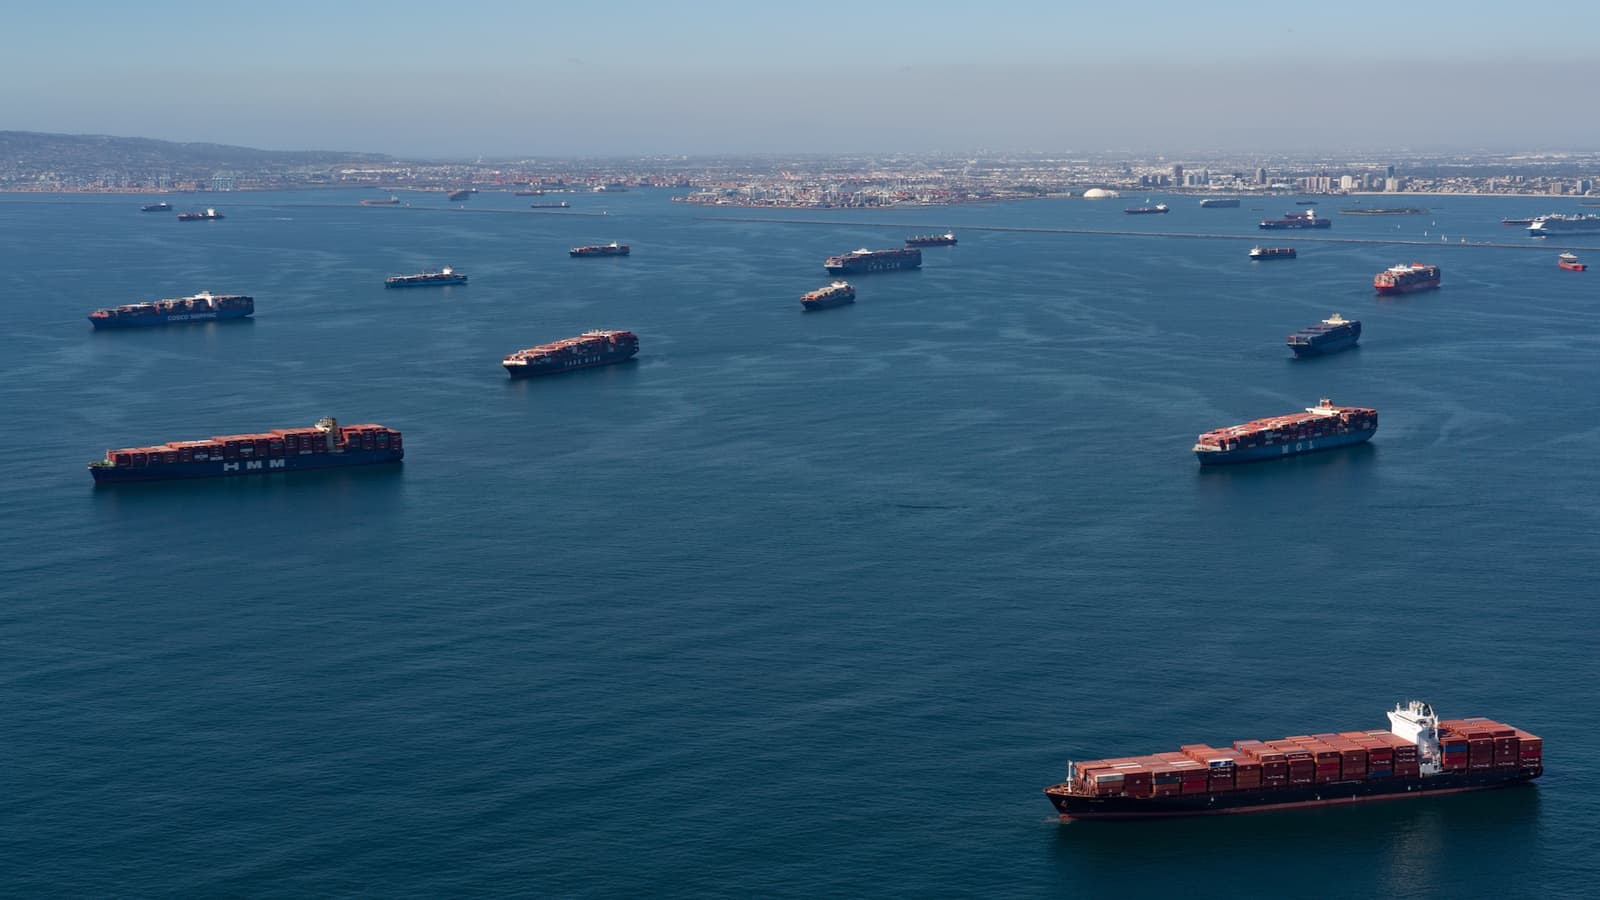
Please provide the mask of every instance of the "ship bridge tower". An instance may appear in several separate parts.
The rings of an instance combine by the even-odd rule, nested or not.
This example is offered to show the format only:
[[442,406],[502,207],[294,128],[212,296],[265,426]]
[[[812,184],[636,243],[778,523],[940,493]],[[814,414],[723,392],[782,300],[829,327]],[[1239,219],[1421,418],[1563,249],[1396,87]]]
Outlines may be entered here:
[[1425,775],[1434,775],[1442,771],[1442,757],[1438,734],[1438,717],[1427,702],[1413,700],[1406,704],[1397,704],[1395,709],[1387,713],[1394,734],[1417,745],[1420,772]]

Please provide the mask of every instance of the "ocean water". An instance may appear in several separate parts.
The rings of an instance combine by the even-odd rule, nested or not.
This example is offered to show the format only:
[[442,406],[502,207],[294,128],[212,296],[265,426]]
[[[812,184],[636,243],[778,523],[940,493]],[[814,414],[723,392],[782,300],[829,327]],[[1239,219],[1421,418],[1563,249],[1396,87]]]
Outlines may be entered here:
[[[1427,198],[1428,216],[1340,217],[1326,236],[1256,232],[1289,198],[1208,211],[1179,196],[1169,216],[1122,216],[1139,198],[845,213],[705,210],[644,190],[570,197],[571,212],[528,211],[526,199],[485,191],[458,205],[411,193],[404,208],[359,208],[359,191],[176,197],[176,207],[216,205],[225,221],[181,224],[130,197],[0,196],[7,328],[0,335],[0,596],[0,883],[10,895],[731,897],[1154,896],[1227,890],[1249,896],[1574,896],[1600,878],[1600,779],[1591,762],[1596,714],[1600,274],[1559,272],[1555,253],[1498,220],[1576,206],[1572,199]],[[1489,715],[1545,736],[1547,774],[1535,788],[1340,809],[1133,824],[1057,823],[1042,793],[1071,759],[1154,752],[1184,743],[1385,726],[1384,710],[1417,696],[1449,716]],[[404,430],[402,467],[96,490],[83,466],[106,448],[309,424],[325,414]],[[1201,471],[1188,449],[1198,431],[1312,405],[1321,397],[1382,411],[1369,446],[1238,468]],[[822,256],[952,227],[960,245],[925,250],[922,271],[858,277],[856,306],[803,315],[797,295],[827,282]],[[255,295],[255,321],[96,334],[82,317],[96,307],[206,290]],[[626,365],[513,383],[497,365],[506,352],[600,326],[638,331],[643,352]],[[1283,336],[1336,312],[1365,323],[1358,350],[1296,362]],[[1371,294],[1373,272],[1412,259],[1443,266],[1443,290],[1389,300]],[[471,274],[464,287],[384,291],[383,276],[446,265]],[[567,247],[616,239],[634,245],[630,259],[569,259]],[[1298,261],[1249,263],[1255,243],[1298,246]],[[1140,231],[1132,236],[986,228]]]

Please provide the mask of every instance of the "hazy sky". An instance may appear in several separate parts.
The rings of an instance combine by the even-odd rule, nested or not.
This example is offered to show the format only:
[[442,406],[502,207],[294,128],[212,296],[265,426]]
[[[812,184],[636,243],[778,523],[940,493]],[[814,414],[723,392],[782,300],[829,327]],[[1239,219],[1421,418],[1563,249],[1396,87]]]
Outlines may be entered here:
[[1356,0],[1325,4],[1225,0],[1204,4],[857,0],[853,2],[597,2],[330,0],[91,2],[17,0],[0,19],[0,129],[127,135],[284,149],[341,149],[433,156],[976,150],[1284,150],[1467,146],[1505,148],[1600,148],[1600,113],[1592,105],[1600,68],[1600,5]]

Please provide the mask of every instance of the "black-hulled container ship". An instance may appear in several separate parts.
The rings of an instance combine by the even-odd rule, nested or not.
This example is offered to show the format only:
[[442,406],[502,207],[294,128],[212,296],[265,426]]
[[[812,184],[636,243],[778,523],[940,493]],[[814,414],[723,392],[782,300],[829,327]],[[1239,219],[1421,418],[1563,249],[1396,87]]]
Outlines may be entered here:
[[1207,198],[1201,200],[1199,204],[1201,208],[1236,208],[1240,206],[1240,200],[1237,198]]
[[1336,313],[1319,324],[1302,329],[1288,336],[1287,344],[1297,357],[1325,355],[1341,351],[1357,345],[1361,334],[1361,322],[1357,320],[1347,320]]
[[502,364],[512,378],[532,377],[624,362],[635,356],[639,349],[639,340],[634,332],[621,330],[592,330],[580,335],[518,351],[505,357]]
[[1258,247],[1251,248],[1249,255],[1250,260],[1263,261],[1280,260],[1297,258],[1297,250],[1292,247]]
[[1303,412],[1259,419],[1238,425],[1215,429],[1199,435],[1192,449],[1202,466],[1246,463],[1338,448],[1368,441],[1379,427],[1376,409],[1334,406],[1329,399],[1322,399],[1316,407],[1306,408]]
[[1408,265],[1397,265],[1375,275],[1373,285],[1376,292],[1382,295],[1402,294],[1439,288],[1442,274],[1438,266],[1415,263]]
[[427,286],[438,286],[464,284],[468,281],[468,275],[456,271],[451,267],[444,267],[438,271],[404,275],[390,276],[385,279],[385,288],[397,288]]
[[568,251],[571,257],[603,257],[626,256],[630,254],[630,245],[623,245],[614,241],[604,245],[589,245],[572,248]]
[[1131,819],[1228,814],[1347,804],[1362,801],[1400,799],[1509,787],[1528,783],[1542,775],[1542,739],[1521,729],[1483,718],[1440,720],[1428,704],[1415,700],[1389,711],[1389,729],[1303,735],[1268,741],[1241,739],[1224,748],[1200,744],[1183,745],[1176,752],[1069,763],[1067,781],[1044,789],[1062,821],[1078,819]]
[[311,428],[275,429],[267,433],[222,435],[203,440],[175,441],[161,445],[108,450],[105,459],[87,466],[97,484],[252,475],[399,462],[404,455],[400,431],[374,424],[340,426],[334,418],[322,418]]
[[391,196],[386,199],[363,199],[359,201],[361,206],[372,207],[376,207],[399,206],[401,202],[397,196]]
[[829,257],[823,263],[827,272],[834,275],[867,273],[920,268],[922,260],[921,250],[916,248],[873,250],[863,248],[843,254]]
[[803,294],[800,299],[802,307],[807,311],[816,311],[855,303],[856,293],[852,285],[844,281],[835,281],[831,285]]
[[253,297],[243,295],[215,295],[208,292],[202,292],[188,297],[157,300],[96,310],[87,317],[96,330],[157,326],[245,318],[254,313]]
[[1136,215],[1145,214],[1165,214],[1169,212],[1169,207],[1165,204],[1157,204],[1152,206],[1125,208],[1124,213]]
[[190,212],[180,213],[177,217],[179,221],[207,221],[220,220],[226,218],[211,207],[202,212]]
[[1295,214],[1289,213],[1277,219],[1264,220],[1259,223],[1259,228],[1265,230],[1306,229],[1331,229],[1332,219],[1317,216],[1314,210],[1308,210],[1303,214]]
[[916,235],[906,238],[904,243],[906,247],[943,246],[952,246],[957,244],[957,239],[951,231],[942,234]]
[[169,202],[162,201],[160,202],[141,206],[141,212],[164,212],[173,210]]

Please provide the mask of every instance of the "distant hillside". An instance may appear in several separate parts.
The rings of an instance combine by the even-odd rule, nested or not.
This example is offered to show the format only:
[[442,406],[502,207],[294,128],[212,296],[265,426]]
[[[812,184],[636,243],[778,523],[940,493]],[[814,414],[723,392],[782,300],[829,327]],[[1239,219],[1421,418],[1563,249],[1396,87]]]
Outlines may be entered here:
[[159,169],[204,171],[227,169],[260,171],[336,165],[346,163],[379,164],[392,162],[393,158],[383,154],[328,151],[273,151],[209,143],[181,143],[149,139],[94,135],[72,135],[0,130],[0,167],[13,170],[88,170],[97,168],[134,169]]

